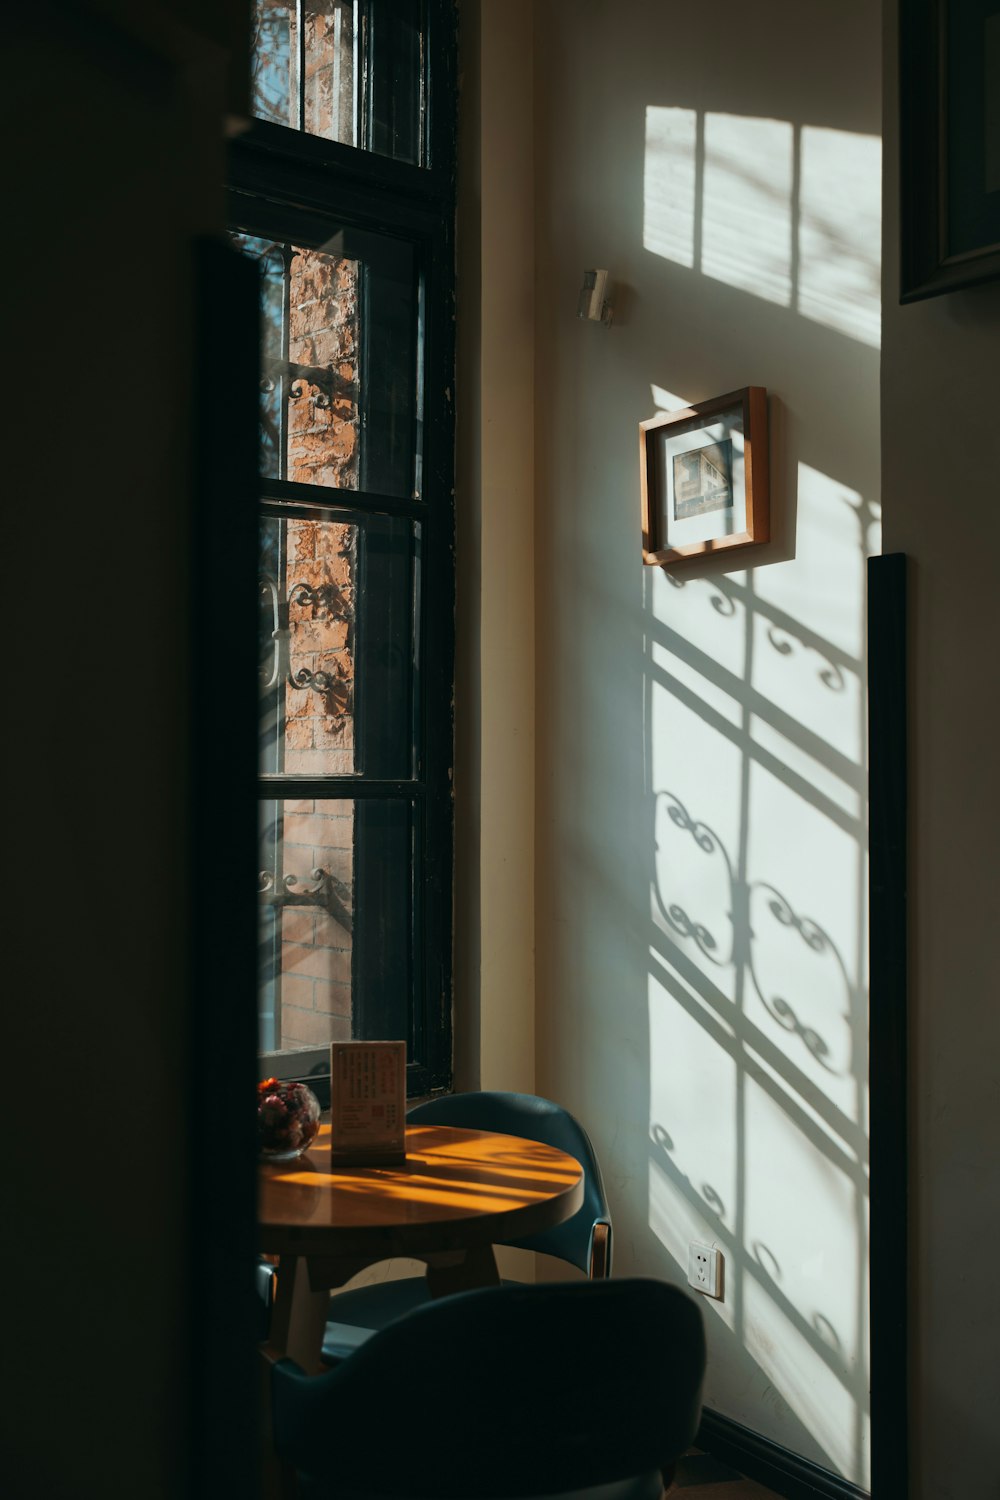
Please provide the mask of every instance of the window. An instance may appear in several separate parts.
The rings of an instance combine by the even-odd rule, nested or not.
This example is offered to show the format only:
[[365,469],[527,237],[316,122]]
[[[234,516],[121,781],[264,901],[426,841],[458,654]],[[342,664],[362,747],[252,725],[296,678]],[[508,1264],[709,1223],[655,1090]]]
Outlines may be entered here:
[[229,213],[234,242],[260,269],[262,358],[259,517],[259,944],[259,1037],[266,1068],[287,1077],[328,1073],[331,1039],[406,1037],[410,1095],[450,1084],[452,815],[451,810],[453,641],[453,432],[454,12],[447,0],[323,0],[289,5],[257,0],[254,25],[254,124],[231,148]]

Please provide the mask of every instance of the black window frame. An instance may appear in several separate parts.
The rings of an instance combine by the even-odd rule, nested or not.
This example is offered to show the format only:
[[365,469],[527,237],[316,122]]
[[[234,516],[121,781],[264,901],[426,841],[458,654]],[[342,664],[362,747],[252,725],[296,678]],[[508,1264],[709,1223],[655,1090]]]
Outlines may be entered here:
[[[258,799],[323,798],[353,800],[355,808],[354,930],[352,936],[352,1035],[373,1039],[397,1036],[399,973],[386,956],[404,946],[411,956],[407,1088],[410,1098],[452,1087],[452,1000],[454,569],[455,213],[457,78],[456,13],[453,0],[424,0],[424,133],[419,166],[257,119],[229,145],[227,215],[231,229],[279,242],[321,247],[331,231],[344,226],[403,239],[412,247],[417,270],[418,308],[423,340],[420,488],[408,497],[259,478],[258,513],[349,521],[366,534],[393,517],[411,520],[420,559],[414,626],[420,669],[414,671],[414,756],[410,778],[358,774],[312,777],[272,775],[258,782]],[[379,857],[379,821],[389,803],[409,806],[412,850],[408,930],[386,932],[372,916],[386,905],[378,896],[400,873]],[[280,1072],[307,1079],[325,1103],[329,1065],[312,1050],[282,1055]],[[366,643],[359,640],[354,677],[363,679],[366,653],[385,648],[376,633],[402,628],[372,615]],[[366,9],[383,4],[390,17],[395,0],[369,0]]]

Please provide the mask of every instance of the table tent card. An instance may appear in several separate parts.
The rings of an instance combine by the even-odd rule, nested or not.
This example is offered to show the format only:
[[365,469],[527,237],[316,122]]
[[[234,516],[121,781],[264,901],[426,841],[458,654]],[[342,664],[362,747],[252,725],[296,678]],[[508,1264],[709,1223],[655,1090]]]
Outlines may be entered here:
[[330,1140],[332,1166],[391,1166],[405,1162],[405,1114],[406,1044],[402,1041],[331,1042],[331,1117]]

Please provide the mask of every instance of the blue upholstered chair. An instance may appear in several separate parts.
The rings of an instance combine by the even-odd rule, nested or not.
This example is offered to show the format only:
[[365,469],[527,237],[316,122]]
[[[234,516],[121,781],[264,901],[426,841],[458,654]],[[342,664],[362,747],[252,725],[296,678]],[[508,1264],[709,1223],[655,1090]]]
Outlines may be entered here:
[[[576,1214],[566,1222],[532,1236],[505,1243],[554,1256],[584,1271],[592,1279],[602,1279],[611,1275],[612,1227],[599,1164],[587,1132],[569,1112],[548,1099],[519,1093],[490,1091],[448,1095],[415,1106],[407,1115],[408,1125],[442,1125],[492,1131],[542,1142],[574,1157],[584,1169],[584,1202]],[[415,1276],[355,1288],[331,1298],[331,1318],[324,1343],[324,1358],[328,1361],[342,1357],[372,1330],[382,1328],[430,1300],[425,1277]]]
[[273,1433],[278,1456],[295,1474],[304,1500],[512,1500],[530,1496],[575,1500],[659,1500],[676,1460],[692,1442],[699,1420],[706,1347],[700,1311],[684,1291],[662,1282],[639,1278],[487,1288],[429,1301],[374,1335],[324,1375],[308,1377],[288,1358],[273,1364],[271,1374]]

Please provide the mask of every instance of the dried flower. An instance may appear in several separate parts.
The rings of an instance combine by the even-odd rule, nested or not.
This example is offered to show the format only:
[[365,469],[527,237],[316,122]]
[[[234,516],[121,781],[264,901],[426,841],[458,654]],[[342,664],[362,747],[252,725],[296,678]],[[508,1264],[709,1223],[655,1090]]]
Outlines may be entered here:
[[258,1145],[262,1157],[289,1157],[304,1150],[314,1138],[319,1128],[319,1104],[311,1090],[299,1081],[285,1082],[272,1077],[258,1082]]

